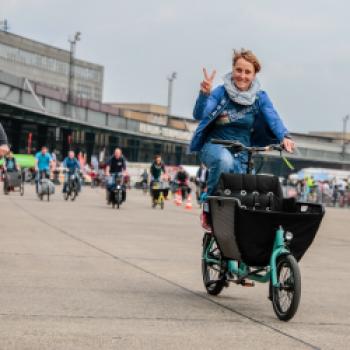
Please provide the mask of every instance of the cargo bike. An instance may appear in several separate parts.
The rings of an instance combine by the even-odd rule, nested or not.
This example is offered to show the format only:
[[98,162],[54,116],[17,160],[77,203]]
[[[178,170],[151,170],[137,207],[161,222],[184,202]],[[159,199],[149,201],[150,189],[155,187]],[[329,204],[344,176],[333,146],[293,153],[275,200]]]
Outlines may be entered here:
[[208,197],[208,202],[212,227],[212,232],[205,232],[203,239],[202,262],[202,269],[203,281],[208,294],[217,295],[231,283],[244,286],[254,286],[254,282],[269,283],[269,298],[272,303],[274,312],[280,320],[287,321],[294,316],[298,308],[301,296],[301,277],[298,263],[314,239],[324,215],[324,209],[322,205],[313,203],[298,202],[293,198],[283,198],[282,190],[278,177],[270,175],[252,175],[254,165],[253,160],[253,155],[262,152],[272,150],[282,152],[281,146],[275,145],[264,147],[246,147],[240,143],[235,141],[212,140],[212,143],[221,144],[229,148],[233,153],[246,152],[248,156],[247,169],[247,174],[239,174],[223,173],[220,178],[218,186],[214,195]]
[[18,191],[22,197],[24,194],[24,182],[23,175],[21,171],[4,171],[3,174],[3,180],[4,184],[3,189],[4,194],[7,195],[12,191]]

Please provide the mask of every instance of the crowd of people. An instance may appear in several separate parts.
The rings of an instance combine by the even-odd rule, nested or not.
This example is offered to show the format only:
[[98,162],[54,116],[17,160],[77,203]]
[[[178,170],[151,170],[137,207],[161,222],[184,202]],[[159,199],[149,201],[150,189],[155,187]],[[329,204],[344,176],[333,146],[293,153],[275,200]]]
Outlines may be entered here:
[[350,179],[340,179],[334,178],[331,180],[316,180],[311,176],[300,180],[295,180],[293,181],[289,180],[284,183],[286,191],[286,196],[291,197],[296,197],[300,201],[318,203],[322,203],[327,206],[340,207],[350,207]]

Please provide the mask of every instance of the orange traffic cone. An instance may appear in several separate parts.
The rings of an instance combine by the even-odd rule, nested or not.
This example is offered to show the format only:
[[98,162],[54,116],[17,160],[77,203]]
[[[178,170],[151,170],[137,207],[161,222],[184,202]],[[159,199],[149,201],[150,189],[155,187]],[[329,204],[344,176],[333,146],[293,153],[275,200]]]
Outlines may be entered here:
[[188,194],[187,200],[186,202],[185,209],[191,210],[192,209],[192,205],[191,194]]
[[182,204],[182,200],[181,191],[182,190],[178,189],[175,194],[175,203],[177,206],[181,206]]

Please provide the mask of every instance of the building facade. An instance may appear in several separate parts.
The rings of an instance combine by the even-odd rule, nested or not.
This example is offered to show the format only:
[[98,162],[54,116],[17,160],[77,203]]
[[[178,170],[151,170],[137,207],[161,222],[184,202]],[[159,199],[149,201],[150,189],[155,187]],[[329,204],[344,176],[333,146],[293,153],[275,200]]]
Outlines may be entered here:
[[[4,31],[0,31],[0,71],[8,72],[19,77],[23,77],[35,82],[56,88],[67,95],[69,82],[70,56],[70,52],[66,50],[61,49]],[[102,101],[104,70],[103,66],[74,58],[73,65],[73,96],[96,101]]]

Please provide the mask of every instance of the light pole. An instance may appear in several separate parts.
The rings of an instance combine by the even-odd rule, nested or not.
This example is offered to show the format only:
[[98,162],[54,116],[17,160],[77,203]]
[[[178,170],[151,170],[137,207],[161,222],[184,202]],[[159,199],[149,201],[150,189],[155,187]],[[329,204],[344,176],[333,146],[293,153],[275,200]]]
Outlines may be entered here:
[[177,73],[175,72],[174,72],[169,76],[167,77],[168,83],[168,102],[167,109],[167,113],[169,116],[171,112],[172,100],[173,82],[177,77]]
[[1,29],[0,30],[5,31],[3,32],[8,32],[9,28],[7,19],[2,20],[0,21],[0,25]]
[[347,116],[343,117],[343,124],[342,141],[342,155],[343,159],[345,158],[346,146],[346,135],[347,123],[350,117],[349,115],[345,115]]
[[68,91],[68,104],[73,104],[73,99],[74,95],[73,91],[74,87],[74,60],[76,43],[81,40],[81,32],[77,31],[79,32],[76,32],[73,39],[69,38],[68,40],[70,44],[69,68]]

